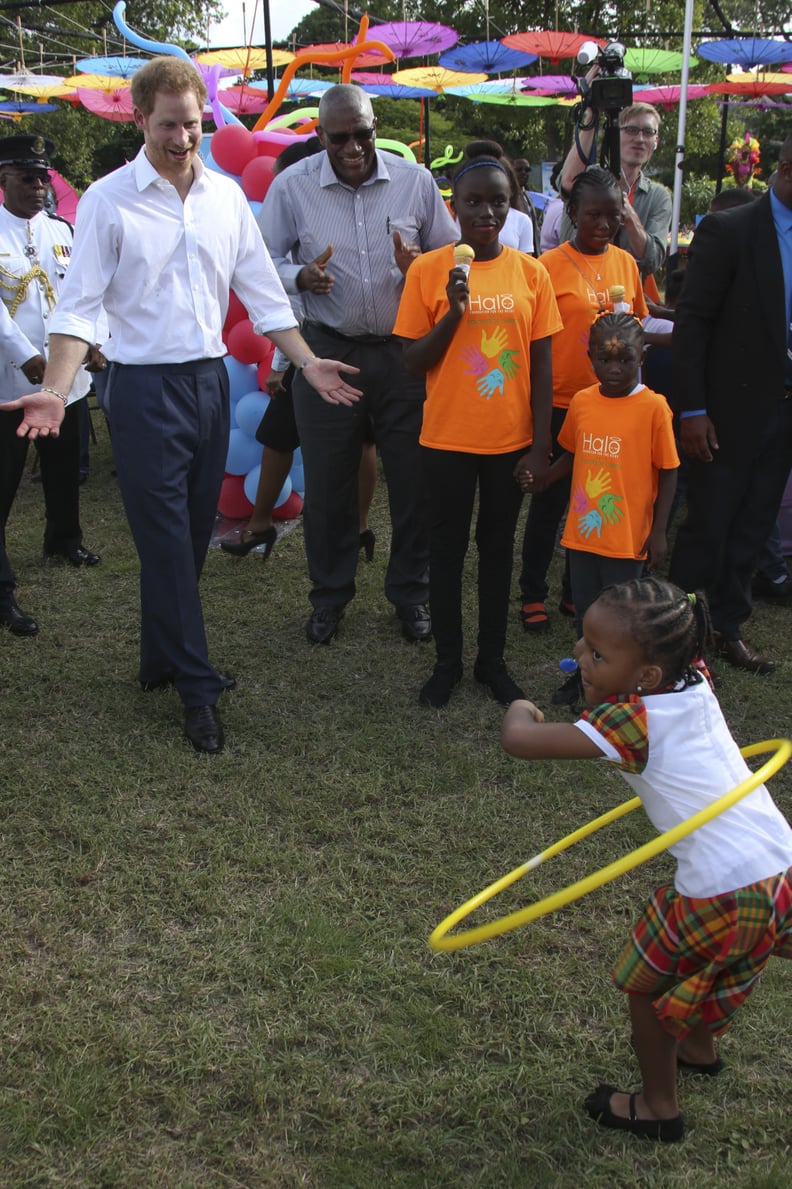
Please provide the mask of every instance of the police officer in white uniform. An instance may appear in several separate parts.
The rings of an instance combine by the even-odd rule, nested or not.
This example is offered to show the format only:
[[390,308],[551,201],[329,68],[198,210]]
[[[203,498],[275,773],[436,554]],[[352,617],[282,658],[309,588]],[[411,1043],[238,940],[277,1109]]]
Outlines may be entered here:
[[[53,141],[34,135],[17,135],[0,138],[0,185],[3,191],[3,204],[0,208],[0,404],[13,400],[43,381],[49,338],[49,322],[67,271],[72,243],[72,227],[65,219],[45,213]],[[59,438],[36,439],[47,516],[44,537],[44,555],[77,566],[94,566],[100,557],[84,547],[79,520],[79,401],[90,389],[90,378],[84,366],[77,374]],[[23,414],[16,412],[0,418],[0,624],[18,636],[34,636],[39,629],[34,618],[16,606],[14,577],[5,548],[5,527],[24,469],[29,439],[15,435]],[[101,370],[105,359],[93,346],[85,357],[88,370]]]

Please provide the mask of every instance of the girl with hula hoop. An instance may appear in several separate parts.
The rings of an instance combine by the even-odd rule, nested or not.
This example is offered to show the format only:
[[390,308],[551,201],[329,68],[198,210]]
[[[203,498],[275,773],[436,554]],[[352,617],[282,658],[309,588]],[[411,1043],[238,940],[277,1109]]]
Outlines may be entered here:
[[[792,830],[763,785],[670,848],[677,861],[674,883],[655,890],[611,974],[617,987],[628,994],[633,1039],[641,1071],[642,1089],[633,1095],[603,1083],[586,1099],[585,1109],[599,1124],[660,1141],[680,1141],[685,1130],[677,1096],[677,1068],[712,1076],[723,1068],[712,1039],[726,1031],[772,954],[792,959]],[[687,595],[669,582],[650,577],[606,587],[586,611],[576,651],[587,708],[574,724],[546,723],[541,711],[528,700],[515,701],[506,712],[501,741],[508,754],[525,759],[606,759],[615,764],[640,799],[653,825],[662,832],[689,818],[751,773],[729,731],[700,659],[710,640],[709,611],[702,595]]]

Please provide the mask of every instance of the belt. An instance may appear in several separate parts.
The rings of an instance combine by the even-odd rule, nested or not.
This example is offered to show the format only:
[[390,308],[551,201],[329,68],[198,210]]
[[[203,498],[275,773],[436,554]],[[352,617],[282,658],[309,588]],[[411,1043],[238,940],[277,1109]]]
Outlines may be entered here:
[[369,344],[383,344],[392,342],[394,335],[371,335],[367,334],[355,335],[348,335],[341,332],[334,328],[322,323],[314,321],[307,321],[303,324],[305,328],[314,328],[329,336],[345,341],[364,345]]

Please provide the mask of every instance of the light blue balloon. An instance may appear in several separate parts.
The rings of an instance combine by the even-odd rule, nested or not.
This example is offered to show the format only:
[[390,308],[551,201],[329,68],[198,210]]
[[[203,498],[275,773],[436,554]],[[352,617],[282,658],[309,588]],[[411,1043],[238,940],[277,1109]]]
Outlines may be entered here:
[[277,509],[287,501],[292,492],[292,483],[290,477],[287,476],[283,486],[274,506]]
[[249,199],[248,204],[253,216],[257,219],[263,205],[263,201]]
[[257,366],[253,364],[248,365],[237,360],[229,354],[224,357],[224,362],[229,378],[230,397],[232,401],[237,401],[244,395],[257,388]]
[[246,474],[261,461],[262,446],[252,437],[239,428],[235,428],[230,431],[228,451],[225,470],[230,474],[241,475]]
[[259,463],[248,472],[244,481],[244,492],[246,497],[251,503],[255,505],[258,486],[261,470],[261,464]]
[[289,473],[289,477],[292,483],[292,489],[303,497],[305,493],[305,487],[304,470],[301,463],[294,463]]
[[270,398],[260,390],[250,391],[243,395],[235,406],[234,413],[236,425],[250,436],[254,436],[261,420],[270,402]]

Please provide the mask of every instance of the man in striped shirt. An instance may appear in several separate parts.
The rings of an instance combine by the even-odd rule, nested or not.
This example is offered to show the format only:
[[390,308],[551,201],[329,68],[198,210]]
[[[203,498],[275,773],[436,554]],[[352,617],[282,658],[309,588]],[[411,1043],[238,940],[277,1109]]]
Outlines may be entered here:
[[376,123],[370,100],[358,86],[342,84],[329,89],[320,100],[318,133],[324,152],[295,164],[272,181],[258,222],[286,291],[300,294],[305,309],[304,338],[317,354],[331,349],[335,358],[361,369],[355,381],[364,396],[353,408],[331,407],[318,399],[299,373],[294,379],[293,396],[306,476],[304,525],[313,611],[306,625],[309,642],[328,644],[334,637],[346,606],[354,596],[359,544],[357,480],[360,455],[368,424],[372,425],[388,485],[392,538],[384,592],[395,608],[407,640],[428,640],[432,634],[428,603],[428,542],[419,443],[425,384],[405,370],[401,346],[392,334],[405,274],[414,256],[456,240],[454,225],[428,169],[375,149]]

